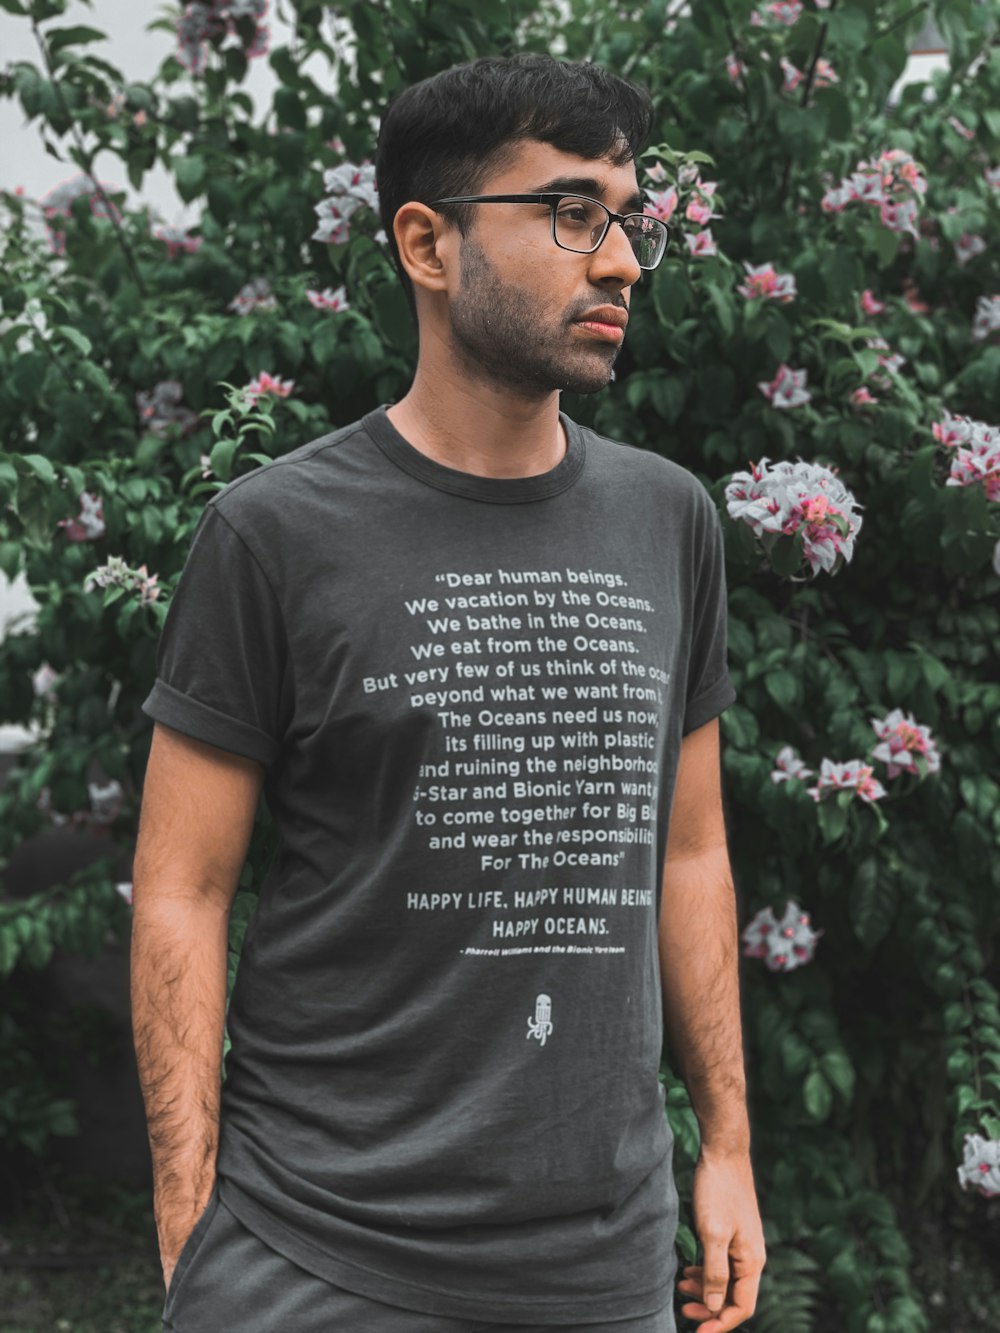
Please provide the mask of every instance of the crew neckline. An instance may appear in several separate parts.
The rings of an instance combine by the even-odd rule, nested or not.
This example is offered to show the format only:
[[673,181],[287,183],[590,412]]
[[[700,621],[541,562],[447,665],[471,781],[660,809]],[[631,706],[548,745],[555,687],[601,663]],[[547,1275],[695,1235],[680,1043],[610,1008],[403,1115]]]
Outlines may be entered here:
[[566,433],[567,450],[560,462],[547,472],[531,476],[504,478],[487,477],[452,468],[433,459],[407,441],[387,416],[387,403],[365,414],[361,423],[368,434],[391,461],[420,481],[439,489],[472,499],[503,503],[517,503],[551,497],[565,490],[577,480],[585,464],[586,448],[581,428],[563,412],[558,413]]

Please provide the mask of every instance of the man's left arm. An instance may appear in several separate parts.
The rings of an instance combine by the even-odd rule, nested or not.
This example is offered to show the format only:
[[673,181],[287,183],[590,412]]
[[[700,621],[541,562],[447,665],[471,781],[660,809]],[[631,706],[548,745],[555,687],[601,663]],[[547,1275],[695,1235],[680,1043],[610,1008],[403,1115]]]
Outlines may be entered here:
[[694,1177],[693,1204],[695,1226],[704,1249],[704,1266],[688,1266],[678,1288],[693,1299],[681,1309],[686,1318],[706,1322],[700,1333],[722,1333],[738,1326],[753,1314],[766,1251],[752,1173],[739,995],[737,914],[722,804],[719,717],[688,733],[682,742],[669,829],[661,892],[659,947],[664,1018],[672,1050],[700,1125],[701,1149]]

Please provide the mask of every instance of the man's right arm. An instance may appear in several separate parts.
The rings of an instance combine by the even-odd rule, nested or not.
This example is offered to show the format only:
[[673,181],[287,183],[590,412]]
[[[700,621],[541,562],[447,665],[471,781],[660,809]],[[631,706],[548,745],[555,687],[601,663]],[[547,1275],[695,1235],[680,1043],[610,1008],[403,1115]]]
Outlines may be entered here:
[[226,998],[229,914],[246,856],[265,771],[259,762],[218,748],[156,723],[146,771],[133,873],[133,908],[131,950],[131,997],[132,1029],[152,1157],[155,1216],[166,1285],[169,1281],[178,1256],[207,1202],[215,1182]]

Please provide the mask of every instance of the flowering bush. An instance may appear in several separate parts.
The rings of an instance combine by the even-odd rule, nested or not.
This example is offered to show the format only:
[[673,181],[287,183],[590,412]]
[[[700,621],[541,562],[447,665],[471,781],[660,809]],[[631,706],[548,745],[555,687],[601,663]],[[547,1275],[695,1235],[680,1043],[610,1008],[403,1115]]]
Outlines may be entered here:
[[[932,1327],[911,1282],[906,1220],[918,1209],[986,1209],[1000,1187],[1000,1014],[997,991],[1000,704],[1000,298],[995,262],[1000,176],[998,2],[953,0],[933,6],[950,46],[949,70],[887,102],[924,9],[896,0],[694,4],[688,17],[586,0],[478,4],[436,0],[432,16],[402,0],[326,8],[297,0],[295,42],[272,48],[266,0],[196,3],[158,24],[175,46],[148,87],[86,53],[96,29],[51,25],[40,31],[44,69],[17,61],[0,76],[0,89],[67,145],[78,172],[38,202],[1,181],[0,569],[26,574],[41,611],[0,643],[2,718],[38,729],[0,792],[0,865],[37,830],[65,822],[100,830],[112,850],[62,886],[0,905],[0,975],[13,996],[19,969],[45,967],[55,946],[87,950],[128,927],[130,861],[151,726],[138,707],[153,681],[156,639],[206,496],[233,478],[406,392],[417,342],[377,213],[373,117],[397,88],[473,55],[525,48],[594,60],[646,84],[658,109],[653,144],[637,164],[649,211],[670,222],[679,241],[633,291],[629,336],[605,394],[563,399],[567,412],[608,436],[664,452],[700,476],[723,512],[730,597],[729,654],[738,700],[722,717],[730,844],[743,918],[743,990],[754,1159],[769,1252],[757,1310],[763,1327],[810,1331],[815,1300],[849,1333],[919,1333]],[[57,1087],[44,1096],[15,1021],[0,1030],[0,1067],[18,1070],[0,1104],[0,1135],[42,1151],[47,1134],[74,1128]],[[679,1246],[693,1262],[697,1242],[687,1222],[698,1122],[667,1050],[663,1071],[682,1209]],[[126,204],[122,176],[138,191],[153,164],[165,166],[200,218],[186,230]],[[232,914],[230,980],[274,837],[264,803]],[[262,117],[239,86],[250,60],[268,58],[280,84]],[[7,13],[57,20],[66,0],[0,0]],[[303,69],[316,52],[331,62],[337,96]],[[120,159],[121,173],[92,169],[100,149]]]

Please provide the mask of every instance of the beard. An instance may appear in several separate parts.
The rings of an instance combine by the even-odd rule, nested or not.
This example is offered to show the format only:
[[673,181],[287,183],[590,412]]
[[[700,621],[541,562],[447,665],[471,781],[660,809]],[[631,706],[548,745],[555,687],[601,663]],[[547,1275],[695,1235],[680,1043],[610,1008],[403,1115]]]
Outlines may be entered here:
[[450,306],[449,350],[463,377],[532,402],[557,390],[589,395],[605,388],[614,377],[613,363],[621,346],[571,334],[568,322],[551,329],[540,312],[537,293],[503,280],[481,247],[466,237],[460,247],[461,277],[458,291]]

